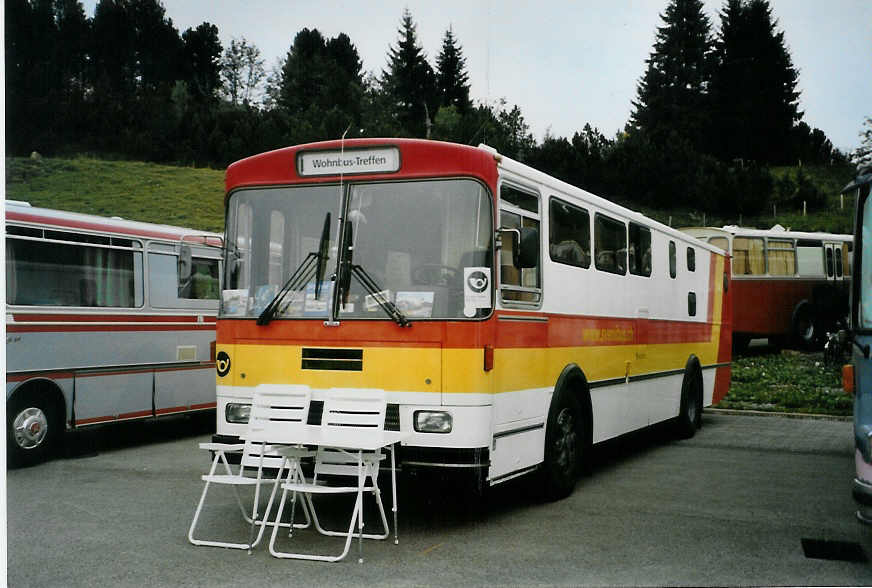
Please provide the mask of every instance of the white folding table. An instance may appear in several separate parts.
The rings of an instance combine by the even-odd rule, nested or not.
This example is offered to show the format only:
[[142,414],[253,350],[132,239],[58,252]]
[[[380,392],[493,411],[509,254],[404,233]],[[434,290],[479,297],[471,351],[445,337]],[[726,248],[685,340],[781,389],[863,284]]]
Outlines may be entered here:
[[[326,427],[318,425],[288,427],[287,433],[271,440],[279,453],[284,455],[289,467],[286,483],[292,484],[294,476],[301,475],[298,463],[294,461],[296,452],[300,446],[313,446],[343,450],[357,457],[358,474],[355,510],[360,509],[358,530],[359,556],[362,552],[363,526],[362,518],[363,490],[368,472],[364,466],[363,452],[374,452],[383,448],[390,449],[392,489],[392,507],[394,523],[395,544],[398,544],[395,451],[395,445],[408,438],[409,433],[379,429],[363,430],[356,428]],[[345,551],[338,557],[333,557],[295,553],[285,553],[278,555],[271,549],[273,555],[289,558],[328,561],[338,561],[346,556],[352,533],[348,532]],[[277,511],[275,523],[278,524],[282,509]],[[274,535],[278,528],[274,527]]]

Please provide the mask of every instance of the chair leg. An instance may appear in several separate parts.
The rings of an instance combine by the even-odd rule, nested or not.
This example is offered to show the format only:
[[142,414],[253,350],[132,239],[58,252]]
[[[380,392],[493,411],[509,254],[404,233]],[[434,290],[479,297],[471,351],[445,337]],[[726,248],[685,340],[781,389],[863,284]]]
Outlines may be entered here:
[[394,523],[394,541],[395,545],[398,545],[398,508],[397,504],[396,481],[395,454],[395,446],[390,446],[391,462],[391,470],[392,492],[392,507]]

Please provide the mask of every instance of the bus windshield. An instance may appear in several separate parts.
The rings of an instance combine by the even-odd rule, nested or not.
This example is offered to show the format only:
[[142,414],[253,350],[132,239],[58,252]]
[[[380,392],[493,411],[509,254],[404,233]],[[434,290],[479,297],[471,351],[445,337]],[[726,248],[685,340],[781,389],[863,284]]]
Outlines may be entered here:
[[[222,298],[222,315],[232,317],[257,318],[271,302],[275,305],[274,318],[390,319],[382,300],[391,302],[408,320],[473,318],[489,315],[492,297],[491,265],[493,242],[493,208],[486,187],[471,179],[440,180],[349,184],[340,189],[338,185],[324,185],[240,190],[231,195],[228,216],[226,283]],[[337,285],[339,240],[338,219],[344,219],[343,260],[349,273],[340,292]],[[324,239],[327,214],[333,219]],[[337,316],[331,317],[335,293],[339,298],[335,305]],[[327,267],[320,281],[316,267]]]

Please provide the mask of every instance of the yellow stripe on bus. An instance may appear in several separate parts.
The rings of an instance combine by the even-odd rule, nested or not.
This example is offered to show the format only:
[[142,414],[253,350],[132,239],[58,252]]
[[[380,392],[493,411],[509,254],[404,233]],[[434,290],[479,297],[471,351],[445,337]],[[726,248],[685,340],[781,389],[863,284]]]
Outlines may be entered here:
[[378,388],[390,391],[405,391],[490,394],[508,391],[552,387],[564,368],[572,362],[580,366],[588,380],[592,382],[683,369],[690,354],[696,354],[702,365],[716,364],[720,327],[714,326],[710,342],[590,347],[540,348],[506,348],[494,350],[494,371],[484,372],[484,352],[482,348],[462,349],[369,347],[363,349],[363,371],[303,369],[301,346],[253,345],[246,344],[218,346],[230,355],[232,368],[227,377],[217,379],[219,384],[252,387],[264,383],[299,383],[318,389],[338,387]]

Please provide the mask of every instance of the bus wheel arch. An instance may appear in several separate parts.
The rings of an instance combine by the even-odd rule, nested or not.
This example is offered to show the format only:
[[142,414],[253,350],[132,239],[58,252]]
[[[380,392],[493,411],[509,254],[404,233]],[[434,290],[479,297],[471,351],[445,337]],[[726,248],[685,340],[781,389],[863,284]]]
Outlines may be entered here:
[[589,460],[587,454],[592,442],[592,416],[590,396],[586,378],[580,368],[573,364],[564,368],[556,384],[547,413],[543,462],[540,472],[540,480],[544,497],[548,500],[562,499],[572,493],[579,473],[586,470]]
[[676,422],[676,432],[680,438],[691,438],[702,425],[703,395],[703,382],[701,365],[699,360],[693,353],[687,360],[682,381],[679,413]]
[[36,464],[49,458],[55,450],[64,430],[65,410],[64,395],[57,385],[49,380],[39,379],[26,382],[16,388],[7,400],[7,460],[10,466],[18,467]]

